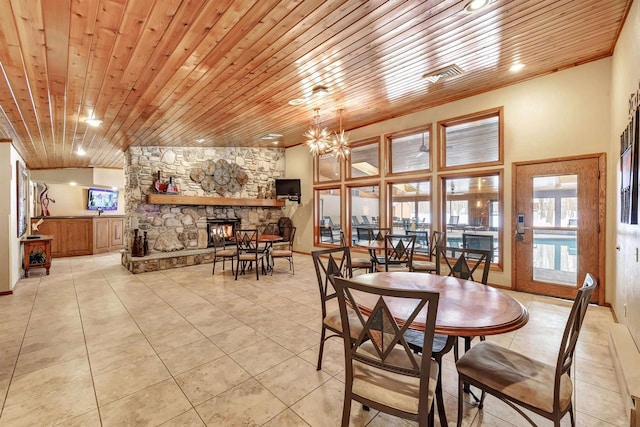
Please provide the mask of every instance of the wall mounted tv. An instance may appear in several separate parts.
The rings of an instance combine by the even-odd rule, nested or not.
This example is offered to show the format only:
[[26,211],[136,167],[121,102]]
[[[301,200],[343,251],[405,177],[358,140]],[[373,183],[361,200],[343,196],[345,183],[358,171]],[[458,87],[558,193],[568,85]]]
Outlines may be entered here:
[[118,210],[118,200],[119,192],[113,190],[94,188],[89,188],[88,193],[88,201],[87,210]]
[[300,204],[301,196],[301,186],[300,179],[276,179],[275,182],[276,197],[285,197],[291,200],[297,200]]

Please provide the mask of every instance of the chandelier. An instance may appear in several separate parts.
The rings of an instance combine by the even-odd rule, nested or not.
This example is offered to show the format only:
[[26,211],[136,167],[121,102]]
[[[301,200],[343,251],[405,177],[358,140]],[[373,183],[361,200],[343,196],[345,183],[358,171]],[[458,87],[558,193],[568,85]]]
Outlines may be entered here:
[[334,132],[333,136],[324,128],[320,127],[319,108],[314,109],[314,123],[310,128],[303,136],[307,139],[306,143],[310,150],[310,154],[314,156],[330,154],[335,156],[338,161],[345,158],[350,152],[348,136],[342,127],[342,113],[343,109],[339,109],[339,131]]
[[329,150],[332,143],[329,138],[329,133],[325,128],[321,128],[320,121],[319,108],[314,108],[314,121],[312,125],[309,129],[303,136],[307,139],[306,144],[308,145],[310,152],[313,156],[324,154]]
[[331,151],[335,155],[337,160],[346,158],[350,152],[348,136],[344,131],[342,127],[342,115],[343,109],[339,109],[339,132],[336,132],[332,142],[333,142]]

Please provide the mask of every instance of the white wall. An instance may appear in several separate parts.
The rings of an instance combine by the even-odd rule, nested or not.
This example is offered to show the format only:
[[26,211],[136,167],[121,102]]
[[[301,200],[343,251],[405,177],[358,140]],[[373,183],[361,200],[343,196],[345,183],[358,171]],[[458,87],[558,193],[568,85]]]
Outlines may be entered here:
[[[88,187],[74,186],[63,184],[47,184],[49,188],[48,197],[56,201],[49,203],[48,208],[52,216],[97,216],[97,211],[91,211],[87,209],[87,199]],[[120,189],[118,200],[118,210],[114,211],[105,211],[103,215],[125,215],[124,191]],[[36,208],[36,212],[39,214],[40,210]]]
[[[349,131],[350,140],[353,141],[432,123],[434,131],[437,121],[500,106],[504,107],[505,154],[504,177],[504,212],[505,216],[504,239],[504,272],[491,271],[489,282],[511,287],[511,211],[512,163],[527,160],[544,159],[605,152],[609,151],[610,130],[609,111],[610,102],[611,60],[607,58],[490,92]],[[312,159],[303,145],[286,151],[287,177],[301,177],[309,186],[304,195],[304,205],[309,207],[308,215],[302,217],[304,236],[298,250],[308,252],[313,250],[312,183]],[[616,176],[614,163],[610,162],[607,179],[609,197],[607,206],[608,226],[613,225],[615,214]],[[433,200],[439,200],[435,171],[432,175]],[[612,280],[608,280],[607,300],[612,297],[615,287]],[[607,251],[613,247],[613,237],[607,239]],[[607,280],[611,277],[609,273],[612,261],[607,262]],[[348,111],[345,111],[345,123],[348,127]],[[433,158],[437,155],[437,147],[434,143]],[[289,167],[295,167],[295,174]]]
[[[636,92],[640,85],[640,2],[634,2],[628,15],[617,43],[612,60],[611,99],[611,113],[610,150],[612,154],[609,163],[617,172],[619,168],[620,135],[627,125],[629,119],[628,112],[628,101],[631,94]],[[608,286],[615,291],[609,300],[619,321],[627,324],[636,343],[640,343],[640,286],[638,279],[640,275],[640,264],[635,256],[640,246],[640,225],[621,224],[617,221],[619,210],[619,205],[617,210],[612,209],[609,213],[615,222],[611,230],[615,230],[615,241],[608,248],[609,256],[615,261],[612,270],[616,287]],[[620,183],[614,180],[609,194],[617,200]]]
[[17,201],[16,162],[19,161],[23,164],[25,163],[14,148],[10,143],[0,143],[0,159],[5,159],[0,162],[0,173],[5,177],[9,177],[9,179],[0,180],[0,199],[5,202],[0,204],[0,293],[11,291],[19,279],[21,274],[21,262],[20,241],[17,235]]

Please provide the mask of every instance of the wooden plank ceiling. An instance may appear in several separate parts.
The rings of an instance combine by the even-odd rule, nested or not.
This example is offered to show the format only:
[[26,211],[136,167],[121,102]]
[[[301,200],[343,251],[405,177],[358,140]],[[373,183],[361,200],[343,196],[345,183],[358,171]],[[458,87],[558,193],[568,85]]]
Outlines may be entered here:
[[[0,139],[11,139],[30,169],[97,166],[124,167],[123,151],[130,146],[270,146],[271,142],[259,138],[270,133],[280,133],[279,146],[299,145],[312,120],[313,108],[319,106],[323,125],[337,129],[337,110],[344,107],[343,126],[350,129],[497,88],[611,55],[631,0],[495,0],[487,9],[475,14],[463,13],[464,0],[411,1],[299,0],[0,0]],[[431,83],[422,77],[426,72],[453,64],[459,66],[465,74]],[[321,99],[312,95],[312,89],[322,84],[330,93]],[[510,65],[519,60],[527,65],[520,73],[509,72]],[[84,120],[93,117],[103,120],[102,125],[93,129]],[[305,99],[303,105],[290,106],[288,100]],[[87,152],[83,157],[76,154],[79,147]]]

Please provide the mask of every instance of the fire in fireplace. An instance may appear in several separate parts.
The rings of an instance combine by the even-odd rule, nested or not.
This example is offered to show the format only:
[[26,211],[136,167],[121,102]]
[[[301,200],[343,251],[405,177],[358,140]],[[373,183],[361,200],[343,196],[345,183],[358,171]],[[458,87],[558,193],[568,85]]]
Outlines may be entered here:
[[226,242],[229,242],[235,234],[236,227],[238,227],[240,223],[239,219],[228,219],[207,218],[207,222],[208,244],[209,247],[213,246],[213,236],[218,235],[223,237]]

